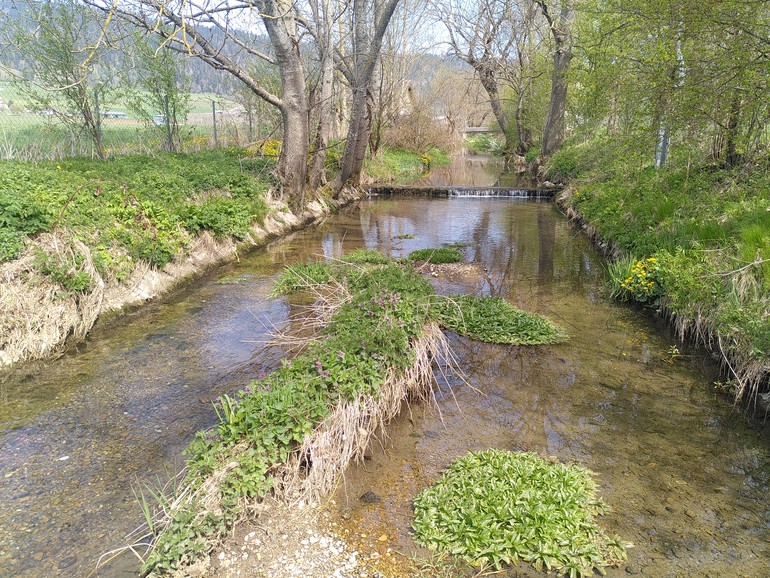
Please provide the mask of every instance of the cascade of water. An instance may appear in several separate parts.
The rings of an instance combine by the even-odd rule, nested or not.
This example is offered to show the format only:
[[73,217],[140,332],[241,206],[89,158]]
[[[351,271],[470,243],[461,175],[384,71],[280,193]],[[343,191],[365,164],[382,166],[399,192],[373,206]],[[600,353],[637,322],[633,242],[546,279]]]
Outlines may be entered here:
[[505,198],[548,198],[553,196],[553,191],[549,190],[533,189],[521,189],[494,187],[487,188],[479,187],[449,187],[447,190],[449,196],[454,197]]
[[388,195],[438,197],[475,198],[509,198],[532,199],[549,199],[554,197],[558,189],[552,188],[511,188],[495,186],[487,187],[454,186],[436,187],[407,186],[377,186],[368,188],[368,193],[373,196]]

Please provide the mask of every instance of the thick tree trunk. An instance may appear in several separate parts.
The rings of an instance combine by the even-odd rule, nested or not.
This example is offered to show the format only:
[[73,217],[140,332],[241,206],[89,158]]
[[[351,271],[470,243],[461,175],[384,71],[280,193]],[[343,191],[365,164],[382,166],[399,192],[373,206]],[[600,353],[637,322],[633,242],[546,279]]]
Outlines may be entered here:
[[278,165],[278,171],[282,184],[282,193],[291,209],[295,211],[301,210],[304,205],[308,171],[307,167],[309,147],[309,111],[304,71],[297,32],[292,10],[291,0],[263,1],[263,20],[274,49],[276,62],[280,72],[282,96],[279,106],[282,115],[284,132],[281,152]]
[[560,13],[557,19],[553,19],[549,12],[546,2],[537,2],[550,26],[555,45],[553,60],[553,67],[551,93],[548,113],[545,124],[541,154],[545,158],[549,157],[558,149],[564,138],[566,127],[566,106],[568,87],[567,72],[572,58],[571,43],[571,29],[574,13],[571,0],[561,0]]
[[548,113],[544,130],[543,143],[541,151],[544,157],[550,157],[560,146],[564,138],[566,126],[566,106],[568,87],[568,83],[566,75],[571,57],[571,50],[567,47],[561,47],[554,55],[554,66],[550,100]]

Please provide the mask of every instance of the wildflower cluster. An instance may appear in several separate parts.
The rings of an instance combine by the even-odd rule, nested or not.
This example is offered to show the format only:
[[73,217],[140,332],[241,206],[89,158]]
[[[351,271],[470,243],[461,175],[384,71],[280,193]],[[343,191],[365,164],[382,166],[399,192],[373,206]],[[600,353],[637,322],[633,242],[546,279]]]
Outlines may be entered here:
[[427,154],[423,154],[419,159],[422,165],[424,170],[430,170],[431,166],[431,161],[432,161],[431,157]]
[[658,303],[663,292],[660,283],[660,265],[655,257],[651,257],[644,260],[639,260],[634,263],[627,276],[620,284],[621,289],[637,301],[653,305]]

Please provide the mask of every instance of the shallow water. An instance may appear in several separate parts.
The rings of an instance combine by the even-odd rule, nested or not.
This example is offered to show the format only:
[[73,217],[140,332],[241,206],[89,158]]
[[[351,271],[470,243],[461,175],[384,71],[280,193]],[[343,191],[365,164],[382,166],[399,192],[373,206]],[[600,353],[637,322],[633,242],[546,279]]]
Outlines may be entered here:
[[[441,383],[440,412],[415,407],[394,424],[390,447],[347,475],[352,521],[395,537],[401,550],[413,549],[408,530],[411,496],[433,480],[446,462],[470,449],[493,447],[530,449],[581,463],[598,472],[603,495],[614,511],[605,520],[606,527],[638,545],[631,553],[630,568],[648,576],[699,575],[764,576],[770,536],[770,513],[765,494],[770,470],[767,432],[752,426],[712,391],[713,367],[697,353],[669,364],[667,350],[675,342],[638,312],[600,299],[601,263],[584,239],[548,203],[465,199],[393,199],[368,202],[329,218],[323,225],[274,244],[212,274],[168,300],[97,329],[85,344],[58,360],[28,366],[0,376],[0,576],[88,576],[102,553],[125,544],[125,536],[143,521],[132,489],[166,479],[182,465],[182,450],[196,431],[213,423],[212,398],[242,387],[261,371],[275,367],[280,353],[262,344],[272,327],[285,324],[289,310],[284,301],[266,298],[274,276],[284,263],[338,256],[364,244],[395,256],[448,242],[466,242],[465,256],[487,269],[479,276],[460,276],[441,282],[440,291],[501,295],[520,307],[551,316],[573,336],[567,345],[535,349],[492,346],[451,338],[467,374],[468,386],[455,378]],[[99,576],[134,576],[138,564],[126,553],[101,569]],[[356,498],[370,489],[382,497],[380,504],[362,505]],[[395,239],[407,233],[415,239]]]
[[[385,207],[373,204],[363,209],[368,244],[403,254],[412,248],[456,242],[468,244],[467,257],[483,266],[484,274],[437,279],[439,291],[498,295],[527,310],[547,315],[567,329],[572,339],[565,345],[531,348],[483,344],[455,336],[451,340],[467,382],[452,377],[441,384],[438,410],[413,407],[392,425],[389,440],[361,466],[350,468],[336,501],[350,531],[390,537],[385,545],[405,554],[420,552],[410,537],[411,499],[440,475],[441,468],[468,451],[495,448],[528,450],[578,463],[596,472],[602,496],[612,510],[601,522],[609,532],[634,543],[627,566],[607,572],[612,576],[767,576],[770,558],[770,504],[766,498],[770,473],[770,450],[767,427],[749,423],[724,399],[714,393],[715,366],[698,351],[681,351],[685,356],[672,359],[669,349],[677,343],[666,331],[638,311],[605,301],[600,295],[602,268],[599,258],[550,205],[529,202],[461,200],[442,201],[403,200]],[[417,235],[408,245],[388,240],[402,232]],[[520,565],[511,575],[532,574]]]

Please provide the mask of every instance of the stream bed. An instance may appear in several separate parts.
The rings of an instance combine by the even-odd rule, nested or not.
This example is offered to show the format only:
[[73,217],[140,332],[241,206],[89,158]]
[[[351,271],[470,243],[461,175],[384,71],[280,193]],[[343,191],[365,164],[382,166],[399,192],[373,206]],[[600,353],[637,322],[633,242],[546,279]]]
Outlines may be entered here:
[[[466,376],[440,379],[439,408],[410,407],[392,426],[387,443],[373,449],[371,459],[349,471],[338,499],[341,521],[360,532],[387,533],[402,552],[415,551],[409,532],[411,497],[433,481],[450,461],[472,449],[526,449],[581,464],[596,472],[601,494],[612,510],[602,521],[608,530],[635,544],[626,567],[609,573],[651,576],[766,576],[770,550],[770,506],[766,497],[770,471],[770,445],[767,424],[750,422],[713,388],[716,366],[701,353],[678,345],[680,356],[671,354],[677,341],[648,315],[601,298],[602,262],[586,241],[549,203],[506,199],[385,199],[366,200],[327,219],[323,224],[274,243],[210,274],[164,301],[95,329],[88,341],[56,360],[31,364],[0,375],[0,577],[91,576],[102,553],[127,545],[126,536],[144,521],[134,493],[144,485],[163,485],[183,464],[182,451],[197,430],[214,423],[213,400],[277,365],[281,353],[265,345],[270,333],[288,322],[287,302],[267,298],[276,274],[286,263],[336,257],[363,245],[397,257],[419,248],[462,242],[467,260],[479,265],[478,270],[434,278],[440,293],[466,292],[502,296],[523,309],[546,315],[566,328],[572,338],[567,344],[536,348],[492,346],[449,336]],[[136,576],[139,563],[125,552],[100,568],[98,576]],[[367,491],[380,501],[359,501]]]

